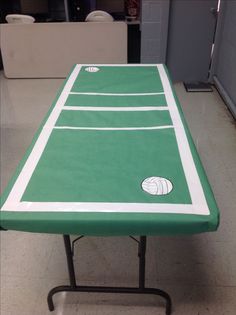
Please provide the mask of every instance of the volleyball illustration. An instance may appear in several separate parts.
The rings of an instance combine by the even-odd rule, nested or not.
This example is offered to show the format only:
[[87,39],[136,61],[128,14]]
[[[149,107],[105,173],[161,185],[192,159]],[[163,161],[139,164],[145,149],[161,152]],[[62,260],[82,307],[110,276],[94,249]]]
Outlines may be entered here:
[[100,69],[97,67],[88,67],[84,69],[86,70],[84,71],[91,72],[98,72]]
[[144,179],[142,183],[142,189],[146,192],[152,195],[165,195],[171,192],[173,188],[173,186],[170,180],[167,179],[162,177],[149,177],[145,179]]

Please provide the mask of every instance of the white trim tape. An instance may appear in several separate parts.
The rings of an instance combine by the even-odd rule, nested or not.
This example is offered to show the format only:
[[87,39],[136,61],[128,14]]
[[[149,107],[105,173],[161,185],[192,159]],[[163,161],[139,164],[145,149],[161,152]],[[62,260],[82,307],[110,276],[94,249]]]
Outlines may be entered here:
[[163,95],[164,93],[165,92],[149,93],[107,93],[89,92],[71,92],[68,94],[80,95],[103,96],[119,96],[123,97],[128,96],[146,96],[159,95]]
[[206,216],[209,212],[204,194],[200,180],[198,175],[196,169],[191,152],[188,141],[182,121],[180,115],[173,93],[165,70],[163,65],[158,65],[157,67],[159,71],[160,76],[164,90],[166,99],[170,114],[174,127],[175,132],[179,151],[185,175],[193,205],[202,205],[206,210]]
[[65,106],[61,109],[63,110],[74,111],[116,111],[158,111],[167,111],[169,110],[167,106],[157,106],[153,105],[155,106],[134,107],[102,107],[84,106]]
[[2,209],[7,211],[9,207],[13,211],[19,211],[42,212],[77,212],[109,212],[132,213],[158,213],[193,214],[206,215],[207,207],[201,205],[179,204],[143,203],[110,203],[96,202],[92,203],[86,202],[30,202],[25,201],[18,203],[9,203],[7,209]]
[[115,130],[124,131],[143,130],[150,130],[165,129],[169,129],[174,127],[172,125],[168,125],[166,126],[159,126],[141,127],[82,127],[64,126],[55,126],[54,129],[75,130],[93,130],[100,131],[98,130],[109,131]]

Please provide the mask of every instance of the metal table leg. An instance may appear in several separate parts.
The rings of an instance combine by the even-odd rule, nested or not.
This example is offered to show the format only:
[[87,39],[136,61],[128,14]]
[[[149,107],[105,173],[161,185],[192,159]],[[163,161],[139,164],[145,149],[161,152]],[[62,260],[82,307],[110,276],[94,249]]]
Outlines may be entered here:
[[49,310],[52,311],[54,310],[53,295],[59,292],[89,292],[113,293],[136,294],[149,294],[158,295],[162,297],[166,300],[166,315],[170,315],[172,306],[171,299],[169,295],[164,291],[159,289],[153,288],[145,288],[145,265],[146,243],[146,236],[141,236],[139,242],[139,254],[138,252],[139,260],[139,287],[119,287],[97,286],[85,286],[77,285],[76,283],[74,267],[73,258],[73,254],[69,235],[63,235],[67,260],[68,270],[70,282],[70,285],[57,286],[49,291],[47,299]]

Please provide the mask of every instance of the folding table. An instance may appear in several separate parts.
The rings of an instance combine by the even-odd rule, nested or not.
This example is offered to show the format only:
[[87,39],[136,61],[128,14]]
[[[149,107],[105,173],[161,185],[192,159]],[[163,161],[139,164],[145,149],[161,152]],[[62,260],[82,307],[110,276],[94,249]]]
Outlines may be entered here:
[[[56,292],[67,291],[132,293],[161,295],[166,301],[166,314],[171,314],[171,299],[167,293],[159,289],[145,288],[145,264],[146,236],[151,235],[165,235],[192,234],[217,230],[219,220],[219,212],[213,194],[191,136],[165,66],[161,64],[155,65],[75,65],[60,91],[8,186],[1,200],[1,229],[47,233],[63,234],[68,266],[70,284],[53,288],[48,295],[48,303],[50,311],[54,309],[52,297]],[[81,286],[76,283],[73,260],[73,244],[70,239],[71,234],[83,236],[130,236],[139,243],[139,285],[135,287],[115,287]],[[140,236],[139,240],[132,236]]]

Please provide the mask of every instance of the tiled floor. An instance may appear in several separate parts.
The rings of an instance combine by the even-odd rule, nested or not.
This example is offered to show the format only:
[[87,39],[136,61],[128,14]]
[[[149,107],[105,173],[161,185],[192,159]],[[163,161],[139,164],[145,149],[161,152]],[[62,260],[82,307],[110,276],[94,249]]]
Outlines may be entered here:
[[[148,237],[147,260],[147,284],[165,289],[172,295],[175,315],[234,315],[236,308],[236,139],[236,125],[217,92],[211,93],[186,93],[181,83],[177,84],[176,89],[192,134],[211,184],[221,211],[221,224],[219,230],[215,233],[190,236],[166,237]],[[163,302],[160,298],[134,296],[94,294],[59,294],[54,298],[56,309],[52,314],[47,310],[46,295],[53,286],[68,283],[62,236],[24,233],[10,231],[1,233],[1,315],[45,315],[49,314],[66,315],[103,315],[112,314],[141,315],[164,314]],[[1,137],[1,189],[5,187],[18,162],[22,157],[33,136],[50,105],[62,80],[57,79],[7,80],[1,75],[1,122],[2,126]],[[77,246],[75,261],[77,265],[76,276],[85,284],[135,285],[137,273],[136,245],[131,239],[121,238],[83,238]]]

